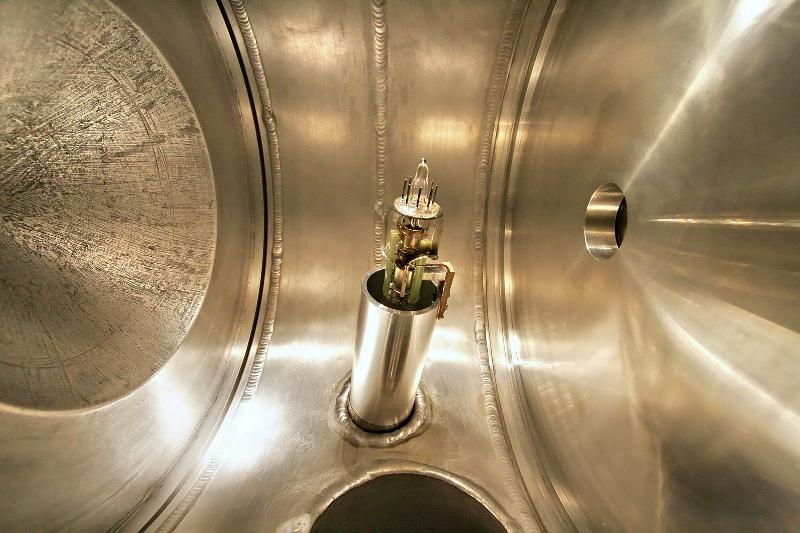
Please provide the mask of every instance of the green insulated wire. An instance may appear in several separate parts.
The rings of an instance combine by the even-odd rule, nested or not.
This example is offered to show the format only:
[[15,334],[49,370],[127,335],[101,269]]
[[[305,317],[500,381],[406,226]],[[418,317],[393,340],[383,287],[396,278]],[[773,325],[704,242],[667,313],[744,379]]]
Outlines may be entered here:
[[411,305],[416,304],[420,297],[420,293],[424,272],[424,267],[427,261],[427,256],[422,256],[414,260],[415,264],[412,276],[408,300]]
[[390,291],[391,291],[390,287],[394,274],[396,254],[397,245],[399,238],[399,231],[395,229],[391,230],[390,239],[386,252],[386,264],[384,277],[383,290],[384,295],[389,299],[391,296]]

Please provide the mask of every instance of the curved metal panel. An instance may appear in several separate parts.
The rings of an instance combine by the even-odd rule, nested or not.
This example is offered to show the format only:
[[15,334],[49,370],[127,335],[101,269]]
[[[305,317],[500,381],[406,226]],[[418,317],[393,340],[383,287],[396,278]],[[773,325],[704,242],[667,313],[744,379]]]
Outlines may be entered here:
[[[201,304],[210,275],[216,237],[216,207],[210,163],[194,111],[180,85],[148,40],[128,19],[106,4],[88,2],[51,6],[39,4],[4,6],[4,39],[25,50],[25,56],[7,62],[1,83],[4,101],[0,122],[3,126],[2,263],[0,298],[3,302],[0,402],[36,409],[70,409],[94,406],[117,398],[138,387],[164,364],[184,337]],[[182,291],[171,290],[178,283]]]
[[[254,330],[263,266],[263,188],[258,148],[236,65],[225,61],[225,41],[213,29],[213,15],[200,4],[159,6],[138,2],[111,4],[102,0],[77,0],[55,4],[42,2],[4,2],[0,7],[2,62],[2,186],[0,192],[2,249],[0,327],[8,340],[0,350],[3,380],[0,413],[1,484],[0,527],[7,529],[92,529],[143,526],[180,485],[197,461],[229,404],[236,400],[237,383]],[[194,22],[175,28],[174,20]],[[187,46],[198,53],[186,58]]]
[[[800,523],[800,445],[796,356],[800,342],[796,209],[800,196],[795,141],[800,133],[798,92],[798,7],[792,2],[742,2],[568,3],[539,65],[533,66],[516,125],[506,180],[499,176],[494,234],[499,240],[491,275],[497,321],[497,360],[512,371],[502,373],[509,415],[518,416],[511,436],[530,491],[549,483],[576,525],[582,529],[743,531],[796,529]],[[596,261],[587,250],[582,228],[592,192],[609,181],[618,184],[627,201],[628,223],[623,246],[607,261]],[[538,509],[553,502],[541,495],[534,497]]]

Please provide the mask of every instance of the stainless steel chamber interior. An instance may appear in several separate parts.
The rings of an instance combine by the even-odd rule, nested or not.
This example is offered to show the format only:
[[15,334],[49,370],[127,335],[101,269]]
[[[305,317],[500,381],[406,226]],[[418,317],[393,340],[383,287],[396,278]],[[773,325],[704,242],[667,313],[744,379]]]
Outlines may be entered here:
[[196,471],[198,460],[237,394],[252,338],[259,338],[258,309],[264,257],[264,186],[255,117],[233,45],[217,7],[209,1],[159,4],[135,1],[75,0],[35,3],[11,0],[0,5],[0,323],[0,530],[100,530],[143,527]]
[[435,323],[438,305],[437,290],[432,282],[423,280],[419,301],[415,304],[397,304],[389,301],[383,294],[385,269],[381,267],[370,270],[364,277],[361,286],[361,296],[358,315],[349,404],[349,411],[355,422],[364,429],[371,431],[391,431],[404,423],[411,414]]
[[[526,531],[800,531],[800,246],[798,140],[800,136],[800,2],[788,0],[445,1],[231,0],[186,2],[79,0],[39,2],[0,1],[0,450],[0,530],[86,530],[271,531],[293,517],[316,516],[321,488],[359,485],[376,470],[392,474],[404,459],[457,476],[480,488],[513,517],[502,524]],[[330,426],[331,400],[351,364],[363,258],[377,258],[391,184],[422,151],[436,166],[448,208],[447,255],[469,282],[454,285],[448,317],[432,335],[425,378],[437,419],[425,433],[391,448],[353,447]],[[601,262],[587,252],[587,202],[599,184],[616,183],[630,207],[625,234],[605,216],[599,252],[617,252]]]

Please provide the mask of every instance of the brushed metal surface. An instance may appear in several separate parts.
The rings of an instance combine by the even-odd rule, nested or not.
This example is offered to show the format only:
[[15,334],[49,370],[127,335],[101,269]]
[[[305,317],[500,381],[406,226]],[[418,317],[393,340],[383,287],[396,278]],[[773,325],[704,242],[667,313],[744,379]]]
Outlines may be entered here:
[[[800,6],[791,1],[682,2],[563,2],[558,5],[528,67],[523,89],[508,95],[509,127],[501,139],[491,184],[488,295],[493,354],[511,442],[537,509],[554,508],[560,501],[569,517],[550,517],[551,529],[634,531],[786,531],[800,528],[800,364],[800,236],[796,225],[800,193],[796,144],[800,136],[800,32]],[[623,246],[608,260],[597,261],[587,253],[582,230],[588,199],[599,185],[617,183],[627,200],[628,223]]]
[[181,342],[200,307],[210,276],[216,237],[216,206],[210,162],[194,111],[178,80],[138,28],[108,4],[89,2],[50,4],[41,2],[5,2],[2,7],[4,58],[0,82],[3,100],[0,116],[2,167],[0,254],[0,300],[3,304],[0,322],[0,402],[35,409],[68,409],[86,407],[113,400],[140,386],[164,364]]
[[0,10],[0,337],[0,530],[94,530],[143,527],[180,488],[182,480],[194,470],[226,410],[240,392],[239,374],[253,361],[247,355],[255,327],[264,260],[263,179],[255,124],[231,40],[215,4],[79,0],[59,2],[1,2]]

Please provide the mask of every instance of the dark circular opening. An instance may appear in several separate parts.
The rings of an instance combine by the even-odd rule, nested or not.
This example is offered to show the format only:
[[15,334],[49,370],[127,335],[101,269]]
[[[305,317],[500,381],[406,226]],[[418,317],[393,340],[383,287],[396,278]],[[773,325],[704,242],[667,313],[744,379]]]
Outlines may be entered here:
[[624,196],[617,212],[615,220],[615,238],[618,248],[622,244],[627,226],[627,203]]
[[584,237],[587,250],[596,260],[606,260],[613,256],[621,245],[624,239],[627,227],[627,202],[621,189],[613,183],[607,183],[597,188],[592,195],[587,205],[584,223]]
[[386,271],[382,269],[372,273],[367,280],[367,290],[372,298],[379,303],[389,308],[401,311],[420,311],[425,309],[432,305],[437,299],[437,288],[435,284],[428,280],[424,280],[421,287],[419,300],[414,304],[399,304],[391,301],[384,296],[383,291],[384,276]]
[[415,531],[438,532],[490,532],[505,533],[505,528],[485,507],[474,498],[450,483],[426,475],[401,473],[385,475],[369,481],[348,491],[332,502],[315,521],[311,532],[335,532],[339,533],[376,531],[385,532],[406,532]]

